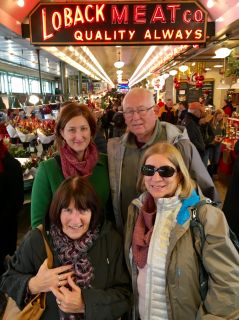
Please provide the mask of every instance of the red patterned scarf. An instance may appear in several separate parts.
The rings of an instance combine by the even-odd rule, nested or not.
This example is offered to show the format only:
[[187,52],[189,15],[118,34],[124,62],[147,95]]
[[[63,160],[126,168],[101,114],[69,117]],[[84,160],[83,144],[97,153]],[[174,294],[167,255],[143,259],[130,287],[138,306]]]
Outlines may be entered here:
[[[94,269],[88,257],[88,252],[91,248],[99,236],[99,227],[94,230],[88,230],[80,239],[74,240],[67,237],[57,226],[52,224],[50,228],[50,232],[53,242],[55,248],[60,261],[61,261],[62,265],[73,265],[74,271],[75,281],[77,285],[81,288],[89,288],[91,287],[90,283],[94,277]],[[77,320],[82,318],[80,314],[76,314],[66,313],[59,309],[60,320]]]
[[6,146],[3,142],[3,140],[0,140],[0,173],[4,171],[3,160],[8,151]]
[[147,261],[148,250],[150,241],[152,234],[156,216],[156,206],[153,197],[148,193],[146,197],[142,207],[139,213],[134,229],[133,233],[132,246],[133,257],[135,262],[139,268],[143,268]]
[[98,160],[99,156],[99,154],[95,144],[91,142],[85,151],[84,157],[83,161],[79,161],[75,152],[66,144],[60,148],[60,155],[63,174],[65,178],[73,176],[79,175],[83,177],[87,177],[91,175],[94,168]]

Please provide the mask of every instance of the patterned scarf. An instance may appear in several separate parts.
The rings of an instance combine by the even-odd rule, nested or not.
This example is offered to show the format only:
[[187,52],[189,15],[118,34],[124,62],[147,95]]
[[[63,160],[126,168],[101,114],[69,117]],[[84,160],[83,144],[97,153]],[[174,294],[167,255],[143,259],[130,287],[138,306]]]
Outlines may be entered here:
[[140,210],[135,226],[133,234],[132,244],[132,248],[133,256],[135,262],[139,268],[143,268],[145,266],[147,259],[149,245],[153,230],[156,216],[156,208],[154,200],[152,196],[148,192],[142,207]]
[[[86,288],[90,287],[90,283],[94,276],[94,271],[93,267],[90,262],[87,255],[89,250],[93,245],[95,241],[99,235],[99,228],[96,228],[94,231],[88,230],[86,234],[81,238],[77,240],[72,240],[65,235],[56,225],[51,225],[50,230],[50,234],[52,238],[53,242],[55,248],[60,261],[61,261],[62,265],[72,264],[74,269],[74,275],[76,279],[76,284],[82,288]],[[81,319],[81,314],[71,314],[62,312],[59,308],[60,320],[72,320]]]
[[8,151],[6,146],[3,142],[3,140],[0,140],[0,173],[4,171],[3,160]]
[[80,162],[77,158],[76,154],[65,142],[65,145],[60,148],[60,155],[62,167],[63,174],[65,178],[78,175],[85,177],[87,177],[91,175],[94,168],[98,160],[99,156],[99,154],[97,148],[95,144],[91,142],[88,146],[86,150],[85,149],[84,160]]

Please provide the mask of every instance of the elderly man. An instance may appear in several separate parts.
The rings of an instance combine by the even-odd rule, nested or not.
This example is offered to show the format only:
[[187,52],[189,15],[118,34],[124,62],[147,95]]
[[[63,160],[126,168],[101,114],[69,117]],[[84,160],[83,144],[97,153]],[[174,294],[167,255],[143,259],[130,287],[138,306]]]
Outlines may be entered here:
[[205,195],[215,201],[220,202],[218,195],[212,180],[207,171],[195,147],[190,141],[187,134],[186,129],[181,130],[176,126],[166,122],[160,122],[155,114],[154,109],[155,102],[152,94],[149,90],[142,88],[134,88],[127,93],[123,101],[123,111],[128,130],[122,137],[113,138],[108,141],[108,151],[109,171],[114,211],[117,227],[121,232],[127,218],[128,205],[138,195],[136,186],[140,168],[140,161],[146,149],[152,145],[159,141],[167,141],[173,144],[179,149],[190,172],[192,178],[196,180]]

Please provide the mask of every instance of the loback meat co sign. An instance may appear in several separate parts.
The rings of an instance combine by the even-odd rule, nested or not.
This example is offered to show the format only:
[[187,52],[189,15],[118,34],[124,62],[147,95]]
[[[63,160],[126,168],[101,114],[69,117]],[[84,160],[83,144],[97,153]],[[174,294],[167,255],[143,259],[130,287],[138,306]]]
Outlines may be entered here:
[[51,45],[80,44],[84,45],[149,44],[189,44],[202,43],[206,41],[207,27],[207,12],[198,4],[194,1],[180,2],[173,2],[147,1],[141,2],[123,1],[119,3],[112,1],[106,1],[104,2],[91,2],[83,3],[79,2],[69,3],[40,3],[33,11],[30,15],[30,35],[32,44],[45,45]]

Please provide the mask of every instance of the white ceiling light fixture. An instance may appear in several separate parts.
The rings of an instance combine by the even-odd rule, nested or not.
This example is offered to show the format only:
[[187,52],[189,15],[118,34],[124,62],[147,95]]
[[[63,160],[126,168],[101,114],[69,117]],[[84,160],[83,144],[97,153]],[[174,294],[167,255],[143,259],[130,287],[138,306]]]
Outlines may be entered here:
[[230,88],[229,84],[227,84],[225,83],[225,79],[221,79],[219,84],[216,89],[227,90]]
[[239,89],[239,79],[237,79],[236,83],[234,83],[231,87],[231,89]]
[[188,66],[186,65],[183,65],[179,66],[179,71],[182,72],[186,72],[188,70]]
[[117,70],[116,73],[118,75],[122,75],[123,74],[123,70]]
[[178,72],[179,71],[172,69],[174,70],[170,70],[169,73],[171,76],[175,76]]
[[221,59],[228,57],[230,54],[232,50],[228,48],[222,47],[224,48],[220,48],[215,51],[215,55],[217,55],[212,58],[223,58]]
[[117,60],[114,64],[115,68],[120,69],[124,66],[124,62],[122,61],[121,60],[120,54],[120,50],[118,50],[118,62]]
[[215,1],[213,0],[208,0],[207,3],[207,8],[209,8],[209,9],[213,7],[214,7],[215,3]]
[[170,75],[169,73],[164,73],[162,76],[165,81]]
[[20,7],[24,7],[25,3],[24,0],[17,0],[17,5]]

